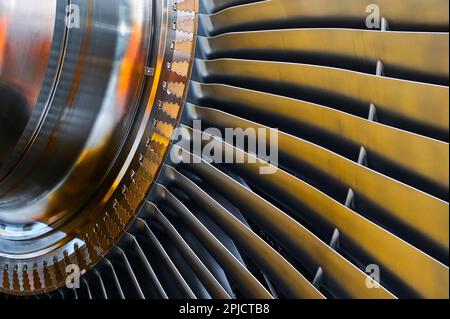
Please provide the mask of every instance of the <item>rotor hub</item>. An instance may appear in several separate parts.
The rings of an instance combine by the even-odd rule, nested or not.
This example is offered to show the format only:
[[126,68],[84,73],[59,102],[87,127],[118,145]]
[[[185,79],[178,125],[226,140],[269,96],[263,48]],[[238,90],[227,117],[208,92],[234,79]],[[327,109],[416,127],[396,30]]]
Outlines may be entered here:
[[[93,266],[116,241],[137,212],[150,188],[169,146],[171,134],[182,108],[189,73],[172,71],[169,66],[175,62],[190,66],[195,32],[195,1],[186,0],[179,3],[181,10],[176,10],[175,1],[124,0],[104,1],[78,0],[64,1],[48,0],[37,2],[30,0],[22,1],[0,0],[0,126],[2,131],[0,145],[0,266],[9,282],[3,281],[3,290],[17,294],[34,293],[62,286],[62,279],[45,280],[44,273],[65,273],[63,266],[75,262],[86,268]],[[181,89],[171,93],[169,84],[175,81],[181,85]],[[179,38],[179,32],[186,33],[188,37]],[[38,280],[34,284],[29,279],[37,276]],[[181,20],[181,29],[173,28]]]

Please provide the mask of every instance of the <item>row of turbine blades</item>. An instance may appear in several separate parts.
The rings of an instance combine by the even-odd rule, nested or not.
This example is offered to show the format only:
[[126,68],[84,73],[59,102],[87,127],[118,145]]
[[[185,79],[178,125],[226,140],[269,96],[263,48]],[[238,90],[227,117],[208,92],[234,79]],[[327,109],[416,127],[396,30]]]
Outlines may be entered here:
[[[83,277],[81,289],[64,289],[39,298],[412,298],[449,298],[449,216],[448,195],[449,127],[448,0],[266,0],[201,0],[196,55],[189,93],[180,125],[189,138],[195,133],[192,120],[201,120],[205,127],[225,128],[278,128],[279,163],[272,175],[259,175],[260,167],[268,164],[234,145],[220,148],[223,156],[240,154],[255,161],[242,164],[213,164],[197,158],[197,163],[174,163],[168,158],[142,212],[120,242],[95,269]],[[368,6],[376,4],[381,11],[379,29],[367,29]],[[367,286],[367,268],[370,264],[379,267],[381,285],[373,290]],[[219,136],[208,136],[218,146],[226,146]],[[173,152],[190,152],[174,145]]]

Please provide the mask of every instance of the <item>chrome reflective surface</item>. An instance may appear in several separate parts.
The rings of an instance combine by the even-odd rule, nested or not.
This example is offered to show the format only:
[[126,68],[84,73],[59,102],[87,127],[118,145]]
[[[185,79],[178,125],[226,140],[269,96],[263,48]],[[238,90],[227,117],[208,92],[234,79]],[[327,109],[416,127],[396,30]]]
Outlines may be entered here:
[[[88,268],[96,264],[115,242],[136,213],[149,189],[169,145],[165,140],[169,138],[180,112],[186,86],[179,91],[180,97],[172,97],[164,84],[177,75],[177,83],[186,85],[188,74],[176,75],[165,67],[176,51],[174,43],[190,42],[184,58],[177,62],[189,68],[193,51],[195,15],[190,13],[179,17],[176,11],[167,9],[177,2],[142,0],[111,0],[105,1],[83,0],[48,0],[42,1],[0,0],[0,126],[1,130],[0,159],[0,271],[6,276],[20,273],[19,277],[34,276],[49,270],[55,272],[60,263],[65,263],[68,258],[75,258]],[[28,287],[1,279],[1,287],[6,293],[23,294],[58,288],[64,280],[52,280],[39,287]],[[159,117],[164,117],[164,107],[154,108],[152,104],[162,105],[167,98],[179,106],[164,125],[156,125]],[[178,32],[167,28],[179,19],[192,21],[188,24],[190,36],[185,40],[177,38]],[[196,2],[187,0],[180,6],[194,12]],[[108,233],[110,237],[102,239],[101,232]],[[116,223],[112,232],[110,224]]]
[[[51,46],[28,59],[9,54],[8,68],[41,62],[46,71],[30,82],[39,91],[33,108],[23,116],[26,128],[15,126],[18,143],[12,137],[0,167],[0,299],[11,294],[54,299],[199,298],[449,298],[449,241],[448,164],[449,155],[448,0],[113,0],[56,0],[52,21],[47,21]],[[27,11],[21,0],[0,0],[7,23],[2,22],[1,47],[26,48],[32,30],[10,36],[13,27],[33,24],[22,19],[44,11]],[[222,133],[231,128],[259,133],[248,136],[249,144],[269,140],[266,131],[277,127],[277,160],[270,163],[237,140],[223,140]],[[86,271],[79,289],[64,284],[74,266]],[[379,26],[367,25],[368,7],[380,6]],[[67,28],[63,20],[70,2],[69,16],[81,26]],[[6,107],[1,110],[6,120],[14,119]],[[180,122],[173,146],[171,137]],[[217,156],[235,161],[225,164]],[[273,174],[260,174],[264,166]],[[16,80],[12,71],[8,81]]]
[[[0,217],[10,222],[27,222],[38,220],[56,218],[63,210],[65,215],[75,212],[97,186],[96,181],[103,178],[113,162],[130,128],[130,124],[136,111],[135,106],[141,90],[147,53],[145,49],[148,36],[144,23],[145,18],[144,1],[81,1],[76,5],[79,9],[80,27],[64,28],[64,20],[58,22],[58,27],[65,29],[67,36],[60,73],[52,91],[47,98],[48,105],[37,110],[41,112],[32,141],[24,142],[27,146],[25,151],[2,178],[0,185],[1,202],[0,207]],[[13,37],[8,37],[6,41],[18,43],[27,42]],[[35,62],[36,56],[30,51],[31,61],[38,65],[44,61]],[[55,13],[56,7],[42,9]],[[44,82],[31,79],[35,85]],[[13,67],[11,74],[15,72],[14,63],[10,63]],[[22,15],[17,20],[23,21]],[[74,196],[80,200],[73,201]],[[51,58],[59,58],[57,54]],[[22,56],[16,54],[13,58]],[[17,65],[22,62],[14,61]]]
[[2,168],[21,137],[29,140],[32,129],[25,132],[27,125],[31,120],[38,103],[38,98],[45,84],[44,83],[52,52],[52,40],[54,33],[57,12],[56,8],[57,4],[56,0],[45,0],[37,2],[32,0],[21,1],[19,6],[16,1],[2,0],[0,4],[0,98],[2,102],[0,116],[0,162]]

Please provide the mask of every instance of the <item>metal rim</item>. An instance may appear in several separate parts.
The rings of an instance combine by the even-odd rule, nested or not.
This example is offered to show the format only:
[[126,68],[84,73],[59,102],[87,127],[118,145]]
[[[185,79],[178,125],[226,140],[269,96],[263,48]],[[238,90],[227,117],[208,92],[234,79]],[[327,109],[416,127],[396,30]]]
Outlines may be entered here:
[[[138,211],[156,176],[169,146],[171,133],[176,126],[185,96],[189,73],[181,73],[171,67],[175,63],[187,64],[189,71],[194,49],[197,1],[185,1],[140,1],[145,8],[138,9],[153,18],[146,18],[145,35],[152,35],[150,54],[146,57],[147,63],[137,66],[142,73],[143,83],[133,121],[116,157],[101,181],[101,185],[91,192],[81,207],[71,214],[65,213],[60,216],[51,214],[48,219],[39,219],[37,223],[3,223],[0,235],[0,268],[4,270],[0,281],[3,292],[12,294],[25,295],[46,292],[57,288],[65,284],[65,269],[68,264],[76,264],[86,270],[92,268],[110,249],[130,223]],[[89,10],[98,10],[91,1],[79,1],[80,6]],[[187,50],[181,51],[177,48],[182,42]],[[114,4],[121,5],[129,1],[118,1]],[[21,243],[23,248],[20,253]]]

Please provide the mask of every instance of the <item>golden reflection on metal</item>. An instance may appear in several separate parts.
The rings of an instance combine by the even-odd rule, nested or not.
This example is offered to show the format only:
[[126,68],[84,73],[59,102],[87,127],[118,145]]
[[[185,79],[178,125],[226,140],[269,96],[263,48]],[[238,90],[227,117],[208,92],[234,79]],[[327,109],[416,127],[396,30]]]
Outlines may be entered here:
[[209,31],[213,31],[245,25],[263,25],[267,23],[281,23],[294,21],[299,24],[306,23],[316,20],[320,22],[339,19],[348,20],[363,24],[367,17],[366,9],[370,5],[378,5],[382,10],[383,17],[393,24],[406,24],[421,27],[431,27],[446,28],[449,23],[449,2],[445,0],[372,0],[342,0],[338,1],[332,0],[268,0],[232,7],[218,12],[208,17]]
[[[333,152],[309,142],[283,132],[279,132],[279,151],[287,157],[299,163],[305,163],[330,177],[341,182],[376,204],[388,213],[391,217],[417,232],[417,233],[433,242],[447,252],[449,248],[449,207],[448,203],[422,192],[345,158]],[[197,119],[223,127],[238,127],[244,129],[249,128],[258,129],[261,125],[211,108],[201,107],[189,104],[188,106]]]
[[[57,245],[48,248],[44,255],[10,262],[0,259],[1,277],[0,281],[3,292],[21,295],[35,294],[55,289],[65,284],[65,264],[74,263],[86,270],[92,268],[111,248],[137,213],[158,173],[170,144],[170,138],[181,112],[184,99],[192,61],[197,23],[198,0],[169,0],[162,3],[160,36],[153,76],[150,79],[146,94],[148,100],[144,104],[144,114],[137,128],[136,138],[132,142],[130,151],[125,156],[122,166],[108,188],[102,193],[99,201],[96,194],[77,214],[77,218],[63,225],[62,229],[66,230],[66,238]],[[68,203],[72,202],[74,192],[79,189],[86,193],[86,185],[95,186],[99,180],[92,180],[98,164],[104,153],[103,148],[108,147],[106,135],[102,143],[94,143],[80,154],[77,163],[63,187],[49,197],[51,210],[58,214],[66,210]],[[136,23],[127,31],[132,34],[122,60],[117,79],[117,104],[128,101],[129,87],[136,85],[135,72],[143,73],[146,65],[136,65],[137,57],[142,55],[142,40],[144,25]],[[170,33],[169,28],[179,23],[180,28]],[[169,63],[176,66],[174,70],[166,68]],[[77,202],[83,205],[83,198],[77,198]],[[168,114],[173,121],[165,122]],[[178,8],[172,11],[176,3]],[[173,88],[175,95],[170,93]]]
[[245,79],[254,79],[275,82],[282,88],[289,85],[297,86],[304,89],[313,89],[328,94],[346,97],[367,107],[373,102],[376,107],[385,111],[419,123],[433,127],[448,134],[449,128],[449,87],[433,85],[378,76],[328,67],[301,64],[246,60],[220,59],[210,61],[197,60],[196,63],[201,74],[206,77],[210,76],[235,77]]
[[[355,243],[385,269],[395,273],[402,281],[419,295],[425,298],[448,298],[449,292],[448,285],[432,284],[431,283],[449,282],[449,268],[388,231],[377,225],[303,181],[278,168],[273,175],[261,175],[258,170],[262,167],[267,167],[267,163],[257,159],[253,156],[233,147],[219,147],[225,152],[245,154],[245,164],[233,164],[247,181],[260,186],[262,191],[271,192],[274,188],[285,194],[279,199],[291,205],[305,205],[331,226],[336,228]],[[303,227],[275,207],[261,199],[255,194],[224,174],[207,168],[207,164],[198,165],[193,164],[188,166],[195,172],[204,173],[199,175],[214,184],[220,181],[222,192],[233,198],[233,202],[245,212],[247,217],[255,215],[255,222],[260,221],[263,216],[274,210],[279,213],[270,213],[270,218],[267,215],[264,229],[278,229],[278,233],[272,235],[279,239],[294,234],[300,245],[299,249],[325,269],[327,276],[331,276],[355,298],[370,298],[365,294],[373,292],[357,285],[364,281],[355,279],[359,275],[357,269],[353,269],[339,254],[330,253],[329,247],[307,231],[299,229],[286,233],[285,228],[293,229],[293,225],[288,226],[289,223],[295,223],[297,227]],[[188,114],[196,114],[193,118],[224,127],[255,128],[267,127],[216,110],[187,104]],[[297,143],[308,143],[280,132],[280,153],[296,153],[295,158],[322,166],[316,159],[320,157],[311,156],[311,151],[306,151]],[[377,180],[368,183],[375,189],[380,189],[382,193],[390,193],[393,181],[381,176],[383,188],[377,187]],[[335,163],[339,156],[316,146],[316,151],[329,153],[320,155],[321,161]],[[440,227],[435,223],[429,224],[442,233],[448,232],[448,215],[442,217]],[[339,159],[335,171],[351,171],[341,166]],[[429,225],[417,224],[430,231]],[[399,203],[406,206],[407,202],[400,199]],[[414,199],[411,205],[416,206],[418,199]],[[447,206],[448,213],[448,204],[443,202],[443,212]],[[215,138],[214,143],[224,143]],[[376,292],[381,294],[386,291],[380,290]],[[305,219],[309,218],[305,215],[299,212]],[[377,298],[387,298],[379,294]],[[421,197],[413,193],[409,195]],[[428,220],[429,214],[423,220]],[[372,171],[371,176],[377,175]],[[187,128],[191,133],[193,129]],[[417,214],[416,210],[411,214]],[[213,177],[218,174],[222,176]],[[356,175],[361,174],[360,170]]]
[[[369,152],[373,152],[386,159],[445,188],[448,193],[449,181],[449,166],[435,164],[449,162],[449,147],[448,143],[429,138],[403,130],[388,126],[327,107],[281,96],[270,94],[223,85],[192,83],[192,87],[202,98],[240,105],[240,111],[244,111],[248,114],[275,116],[280,119],[295,121],[300,125],[307,125],[365,147]],[[339,78],[330,85],[333,70],[322,77],[316,77],[308,71],[308,67],[276,64],[264,63],[263,67],[256,62],[228,61],[217,68],[220,61],[214,61],[205,65],[208,74],[270,80],[271,75],[277,72],[282,76],[283,82],[292,85],[304,85],[308,87],[314,86],[338,94],[350,94],[349,90],[345,91],[346,87],[351,87],[352,76]],[[448,122],[448,106],[443,100],[447,97],[448,105],[448,88],[432,86],[426,86],[421,90],[420,86],[411,85],[411,89],[404,92],[419,98],[428,96],[428,108],[418,108],[417,120],[423,120],[425,116],[436,121]],[[366,81],[357,82],[352,93],[369,102],[372,95],[372,102],[382,102],[369,92],[365,93],[365,88],[372,87],[374,92],[382,92],[385,100],[390,90],[395,97],[392,80],[384,89],[380,86],[378,91],[370,82],[370,75]],[[410,110],[421,103],[405,104]],[[395,100],[385,105],[399,105]],[[402,96],[401,89],[397,87],[397,93]],[[435,113],[429,110],[436,106]],[[412,114],[405,110],[405,116]],[[303,79],[308,79],[308,83],[304,83]],[[379,108],[383,109],[382,103]],[[407,100],[417,100],[413,98]]]
[[332,59],[337,58],[351,59],[355,63],[359,63],[373,65],[374,69],[378,61],[382,61],[387,71],[391,69],[442,77],[448,80],[449,74],[449,33],[395,32],[396,31],[384,32],[365,30],[337,29],[290,29],[288,30],[240,32],[231,33],[209,38],[199,37],[199,45],[205,48],[205,52],[208,56],[214,54],[215,58],[220,57],[227,52],[256,52],[260,51],[279,52],[286,54],[292,53],[327,57]]

